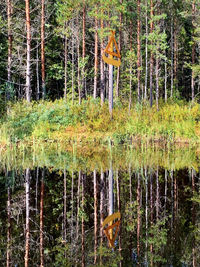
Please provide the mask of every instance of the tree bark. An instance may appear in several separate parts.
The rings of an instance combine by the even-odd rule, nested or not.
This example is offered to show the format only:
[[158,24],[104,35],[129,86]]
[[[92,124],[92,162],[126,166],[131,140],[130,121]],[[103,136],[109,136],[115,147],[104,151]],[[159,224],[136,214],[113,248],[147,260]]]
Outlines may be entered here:
[[[95,55],[94,70],[94,90],[93,94],[94,100],[97,96],[97,81],[98,65],[98,24],[97,15],[96,13],[95,20]],[[97,9],[97,6],[96,7]],[[97,11],[96,12],[97,14]]]
[[[65,60],[64,65],[64,98],[66,101],[67,97],[67,51],[68,53],[67,48],[67,39],[66,34],[65,32],[64,43],[64,56]],[[65,27],[66,29],[66,24]]]
[[27,40],[27,54],[26,71],[26,99],[29,103],[31,99],[31,81],[30,77],[31,73],[30,74],[31,68],[31,30],[30,17],[30,13],[29,0],[25,0],[26,8],[26,22]]
[[[191,83],[192,97],[192,101],[194,101],[195,90],[193,89],[195,89],[194,86],[195,88],[194,83],[194,70],[192,69]],[[193,39],[192,50],[192,67],[194,66],[195,62],[195,42]],[[192,24],[194,28],[195,13],[195,0],[193,0],[192,5]],[[193,30],[193,38],[194,36],[194,29]]]
[[101,99],[101,106],[103,105],[105,97],[105,79],[104,70],[104,66],[103,57],[102,59],[104,49],[103,32],[104,25],[103,20],[103,18],[101,18],[101,35],[102,33],[101,40],[101,55],[100,70],[100,83],[101,87],[100,91]]
[[25,234],[25,267],[28,267],[29,263],[29,253],[30,243],[29,245],[30,239],[30,223],[29,225],[30,217],[29,213],[30,211],[29,201],[30,197],[30,172],[29,168],[26,169],[25,178],[25,194],[26,212],[26,217]]
[[146,0],[145,3],[146,10],[145,21],[145,83],[144,98],[146,101],[147,97],[147,90],[148,74],[148,0]]
[[[121,52],[122,36],[122,13],[120,10],[119,21],[120,25],[119,30],[119,44],[118,46],[120,54]],[[117,75],[116,90],[116,98],[120,97],[119,96],[119,92],[120,78],[120,67],[118,67],[117,71]],[[123,0],[120,0],[120,5],[122,5],[123,4]]]
[[96,264],[97,260],[97,182],[96,171],[95,169],[93,173],[94,179],[94,264]]
[[44,245],[43,230],[44,222],[43,218],[44,202],[44,171],[43,169],[42,174],[41,187],[40,204],[40,267],[43,267],[44,265]]
[[[110,65],[109,63],[109,110],[111,118],[112,120],[113,114],[112,115],[113,110],[113,65]],[[113,43],[111,43],[111,51],[113,51]],[[110,55],[110,59],[111,58],[114,56]]]
[[7,71],[8,85],[7,100],[11,99],[10,98],[11,79],[11,72],[12,56],[12,41],[13,43],[12,30],[11,20],[12,12],[12,0],[7,0],[7,16],[8,32],[8,62]]
[[174,36],[173,31],[174,30],[173,23],[173,18],[172,16],[171,23],[171,94],[170,96],[172,99],[173,95],[174,79],[174,65],[173,67],[174,63],[174,45],[173,34]]
[[137,74],[138,86],[137,90],[138,96],[138,102],[140,102],[141,97],[140,93],[141,87],[140,89],[141,83],[140,79],[141,73],[141,69],[140,71],[141,65],[141,51],[140,34],[141,25],[140,18],[140,12],[141,10],[140,3],[141,5],[140,0],[137,0]]
[[84,65],[82,69],[82,87],[84,91],[86,97],[87,94],[86,89],[85,69],[85,56],[86,52],[85,45],[85,34],[86,28],[85,30],[86,24],[86,7],[85,0],[83,2],[83,9],[82,26],[82,58],[84,63],[83,63]]
[[45,0],[41,0],[41,67],[42,85],[42,89],[43,99],[45,98],[46,94],[45,77]]
[[[150,59],[150,107],[152,107],[153,103],[153,52],[151,48]],[[150,32],[152,35],[153,31],[153,0],[151,0],[150,5],[150,19],[151,17],[150,26]],[[153,45],[153,43],[151,40],[151,45]]]
[[7,206],[7,255],[6,266],[9,267],[11,266],[11,200],[10,187],[8,187],[7,191],[8,195]]

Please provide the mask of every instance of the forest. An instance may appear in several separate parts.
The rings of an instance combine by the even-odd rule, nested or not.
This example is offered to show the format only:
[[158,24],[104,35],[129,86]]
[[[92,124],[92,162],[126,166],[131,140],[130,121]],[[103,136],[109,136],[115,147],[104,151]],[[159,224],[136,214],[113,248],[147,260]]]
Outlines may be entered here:
[[200,259],[200,107],[200,0],[14,0],[0,1],[0,203],[0,265],[9,267],[14,266],[70,266],[132,267],[145,266],[199,267]]
[[[42,128],[46,129],[40,136],[50,132],[47,138],[58,130],[74,133],[75,129],[80,133],[86,131],[86,137],[93,131],[102,132],[103,137],[107,133],[109,138],[113,139],[116,135],[123,139],[132,135],[140,139],[147,135],[149,139],[192,139],[199,140],[199,107],[198,103],[200,86],[200,4],[199,0],[167,1],[140,0],[136,1],[120,0],[105,1],[91,0],[75,1],[67,0],[52,1],[48,0],[34,1],[9,0],[0,4],[1,11],[0,16],[0,38],[1,42],[0,51],[1,60],[0,71],[1,144],[20,139],[25,136],[32,136]],[[115,36],[121,58],[121,65],[113,68],[112,75],[110,71],[110,66],[103,61],[104,51],[111,35],[111,31],[115,31]],[[124,119],[128,113],[128,125],[124,125]],[[12,131],[20,133],[11,135]],[[112,77],[112,88],[109,86]],[[152,113],[152,119],[147,115]],[[110,116],[107,107],[109,102],[109,106]],[[183,120],[186,116],[187,123]]]

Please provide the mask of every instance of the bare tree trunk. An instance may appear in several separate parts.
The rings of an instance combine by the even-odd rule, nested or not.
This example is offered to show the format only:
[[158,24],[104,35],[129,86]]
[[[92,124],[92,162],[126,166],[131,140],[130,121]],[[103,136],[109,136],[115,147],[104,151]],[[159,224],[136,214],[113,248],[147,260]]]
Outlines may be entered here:
[[145,257],[147,263],[148,260],[148,182],[147,169],[145,166],[145,229],[146,233],[145,248]]
[[66,243],[67,234],[66,227],[67,211],[67,196],[66,198],[67,191],[67,187],[66,174],[66,170],[64,166],[64,187],[63,202],[63,239]]
[[177,32],[177,24],[176,19],[175,17],[174,29],[175,27],[174,34],[174,81],[175,89],[177,89],[177,85],[178,81],[177,77],[178,61],[178,47]]
[[158,222],[159,216],[159,173],[158,168],[157,166],[156,177],[156,219]]
[[[119,174],[117,169],[116,171],[116,175],[117,191],[117,202],[118,210],[121,214],[121,206],[120,191],[120,187]],[[121,239],[122,228],[122,224],[120,224],[119,235],[119,251],[120,257],[122,257],[122,253],[121,255],[122,250]],[[122,266],[122,262],[120,259],[119,265],[120,267]]]
[[74,238],[73,239],[74,225],[74,173],[72,170],[72,179],[71,194],[71,242],[73,242]]
[[[159,62],[158,53],[156,52],[156,64],[155,68],[156,78],[156,102],[157,112],[159,109],[159,102],[158,104],[159,98]],[[157,50],[156,50],[157,52],[159,48],[157,46]]]
[[174,45],[173,34],[174,36],[173,32],[174,28],[173,30],[173,18],[172,16],[171,23],[171,99],[173,95],[174,79]]
[[141,84],[139,83],[141,83],[140,79],[141,73],[140,67],[141,69],[141,50],[140,33],[141,26],[140,17],[140,12],[141,10],[140,3],[141,5],[140,0],[137,0],[137,73],[138,87],[137,92],[138,90],[138,102],[140,102],[141,97],[140,94],[141,87],[140,89]]
[[167,175],[168,177],[167,170],[165,170],[165,195],[164,200],[165,198],[164,203],[164,215],[166,215],[166,211],[167,197],[167,177],[168,179]]
[[[192,263],[193,265],[191,266],[196,267],[198,266],[196,260],[196,241],[194,236],[192,251],[192,258],[193,258]],[[193,227],[195,227],[196,215],[195,204],[193,200],[192,205],[192,223]],[[192,193],[194,197],[195,191],[195,184],[194,171],[193,168],[191,172],[192,178]]]
[[103,56],[104,46],[103,35],[103,31],[104,25],[102,17],[101,20],[101,35],[102,33],[101,40],[101,54],[100,69],[100,75],[101,79],[100,77],[101,83],[100,81],[101,87],[100,91],[101,99],[101,106],[103,105],[105,97],[105,81],[104,68],[104,64],[102,56]]
[[76,238],[78,241],[79,233],[79,213],[80,207],[79,209],[80,203],[80,191],[81,175],[81,171],[79,171],[78,182],[77,198],[77,217],[76,232]]
[[[104,196],[105,198],[104,193],[104,173],[102,169],[101,170],[101,185],[100,200],[100,240],[101,246],[102,248],[103,240],[103,230],[102,226],[104,218]],[[100,255],[100,265],[102,265],[102,255]]]
[[167,101],[168,96],[167,93],[167,57],[166,48],[165,50],[165,55],[164,66],[165,70],[164,83],[165,98],[165,104]]
[[[84,217],[82,214],[82,244],[81,242],[82,246],[82,267],[85,267],[85,230]],[[84,206],[85,198],[84,185],[85,175],[82,175],[82,204],[81,202],[82,208],[82,212],[84,212]]]
[[29,202],[30,196],[30,172],[29,168],[26,169],[25,178],[25,191],[26,197],[25,195],[26,209],[26,219],[25,236],[25,259],[25,267],[28,267],[29,263],[29,253],[30,243],[29,245],[30,239],[30,226],[29,222],[30,218],[29,214],[30,210]]
[[[130,63],[129,74],[130,75],[129,82],[129,113],[130,113],[132,102],[132,73],[133,65],[132,67],[132,62],[130,59]],[[133,28],[133,24],[131,20],[130,27],[130,51],[132,51],[132,44],[133,38],[132,40]]]
[[27,58],[26,75],[26,99],[29,103],[31,99],[31,85],[30,78],[31,72],[30,74],[31,66],[31,59],[30,55],[31,51],[31,30],[30,19],[30,15],[29,0],[25,0],[26,8],[26,22],[27,40]]
[[8,187],[7,191],[8,195],[7,208],[7,259],[6,263],[7,262],[6,266],[9,267],[11,266],[11,200],[10,187]]
[[[150,57],[150,107],[152,107],[153,103],[153,52],[151,48]],[[150,16],[151,20],[150,25],[150,32],[152,35],[153,31],[153,0],[151,0],[150,3]],[[151,40],[151,45],[153,45],[152,41]]]
[[7,98],[9,101],[10,97],[11,80],[11,72],[12,56],[12,41],[13,43],[12,30],[11,20],[12,12],[12,0],[7,0],[7,15],[8,31],[8,62],[7,71],[8,83],[8,87]]
[[93,173],[94,179],[94,264],[96,264],[97,260],[97,182],[96,171],[95,169]]
[[141,192],[140,179],[140,175],[138,172],[138,178],[137,193],[137,254],[139,258],[140,256],[140,236],[141,220],[141,216],[140,212],[141,208]]
[[[86,7],[85,0],[83,0],[83,10],[82,25],[82,57],[84,62],[85,60],[85,52],[86,54],[85,45],[85,34],[86,28],[85,30],[86,24]],[[85,95],[87,94],[86,89],[86,80],[84,76],[85,76],[85,61],[84,63],[84,67],[82,69],[82,87],[84,90]]]
[[148,74],[148,0],[146,0],[145,3],[146,10],[145,21],[145,71],[146,69],[145,74],[145,83],[144,98],[146,101],[147,97],[147,90]]
[[44,201],[44,171],[43,169],[42,174],[41,187],[40,204],[40,266],[43,267],[44,265],[44,245],[43,230],[44,222],[43,217]]
[[[65,32],[64,43],[64,56],[65,60],[64,65],[64,98],[66,101],[67,97],[67,51],[68,53],[67,48],[67,39],[66,34]],[[65,27],[66,29],[66,25],[65,23]]]
[[45,98],[46,94],[45,77],[45,0],[41,0],[41,67],[42,85],[42,89],[43,99]]
[[[74,93],[75,95],[74,88],[74,35],[72,35],[72,49],[71,47],[72,51],[72,102],[74,105]],[[72,29],[74,26],[74,22],[72,22]]]
[[[194,97],[195,93],[194,88],[195,90],[194,86],[195,88],[194,83],[194,70],[192,69],[191,83],[192,97],[192,101],[194,101]],[[195,62],[195,42],[193,39],[192,50],[192,67],[194,66]],[[193,0],[192,5],[192,24],[194,28],[195,13],[195,0]],[[194,36],[194,29],[193,30],[193,38]]]
[[37,44],[36,57],[36,70],[37,84],[37,92],[36,99],[39,100],[40,96],[40,88],[39,73],[39,50],[38,52],[39,48],[39,44],[37,40]]
[[[94,100],[97,96],[97,82],[98,66],[98,24],[97,15],[95,17],[95,55],[94,70],[94,90],[93,94]],[[97,13],[97,11],[95,12]],[[97,9],[97,6],[96,7]]]
[[[118,46],[120,53],[121,51],[122,35],[122,12],[120,12],[119,19],[120,26],[119,31],[119,46]],[[120,67],[118,67],[117,71],[117,75],[116,90],[116,98],[120,97],[119,96],[119,92],[120,78]],[[120,0],[120,5],[122,5],[123,4],[123,0]]]
[[[113,114],[112,115],[113,109],[113,65],[109,65],[109,110],[111,118],[112,118]],[[111,51],[113,51],[113,43],[111,43]],[[114,56],[110,55],[110,59],[111,58]]]

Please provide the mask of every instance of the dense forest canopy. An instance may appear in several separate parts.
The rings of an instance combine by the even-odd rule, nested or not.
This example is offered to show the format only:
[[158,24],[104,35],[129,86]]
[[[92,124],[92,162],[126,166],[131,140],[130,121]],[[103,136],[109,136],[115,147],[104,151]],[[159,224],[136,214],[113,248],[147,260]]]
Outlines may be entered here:
[[116,38],[122,58],[121,68],[114,68],[114,100],[129,100],[130,106],[133,99],[140,101],[145,99],[158,105],[159,99],[178,98],[184,98],[188,100],[195,99],[198,95],[200,88],[200,0],[194,0],[161,0],[157,1],[153,0],[81,0],[37,0],[33,1],[25,0],[8,0],[0,2],[0,55],[1,59],[0,70],[0,91],[1,101],[26,98],[28,100],[46,98],[55,99],[63,96],[73,101],[91,96],[95,98],[100,96],[102,103],[108,96],[108,65],[102,61],[102,54],[107,44],[111,29],[116,31]]

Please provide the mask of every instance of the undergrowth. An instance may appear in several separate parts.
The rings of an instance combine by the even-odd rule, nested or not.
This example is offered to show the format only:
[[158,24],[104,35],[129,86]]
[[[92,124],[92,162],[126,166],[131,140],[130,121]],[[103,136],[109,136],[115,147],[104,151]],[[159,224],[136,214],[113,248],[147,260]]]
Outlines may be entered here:
[[199,142],[200,138],[200,115],[199,104],[183,103],[184,102],[166,104],[160,103],[159,112],[154,105],[151,109],[148,104],[134,105],[129,113],[128,104],[120,104],[116,105],[113,111],[113,120],[110,116],[107,103],[101,106],[99,100],[90,99],[82,101],[81,106],[77,103],[73,104],[60,99],[55,101],[44,101],[28,103],[24,101],[10,104],[9,108],[7,108],[7,115],[2,118],[0,122],[0,143],[6,145],[13,142],[26,141],[46,141],[50,140],[62,142],[77,142],[83,144],[93,142],[107,143],[109,141],[119,144],[132,140],[163,140],[172,142],[175,141],[179,142],[183,141],[188,142]]

